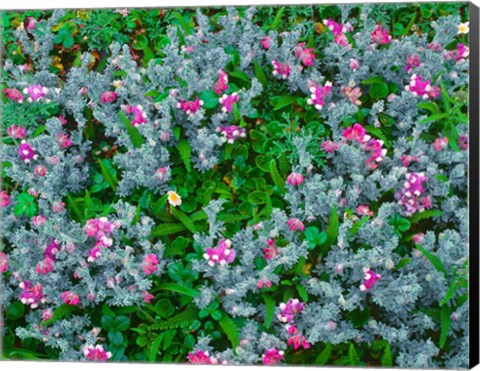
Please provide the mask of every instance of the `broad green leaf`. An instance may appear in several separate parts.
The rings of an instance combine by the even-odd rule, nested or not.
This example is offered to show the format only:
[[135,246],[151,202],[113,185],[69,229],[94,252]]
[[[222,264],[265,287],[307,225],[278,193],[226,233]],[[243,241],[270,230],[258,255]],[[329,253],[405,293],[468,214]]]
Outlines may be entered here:
[[7,309],[6,314],[6,318],[10,320],[16,320],[22,317],[23,317],[25,310],[25,305],[17,301],[15,301],[10,304]]
[[457,287],[458,282],[457,279],[454,279],[449,288],[444,298],[440,301],[439,305],[442,306],[444,306],[453,296]]
[[178,150],[181,158],[184,163],[187,170],[189,173],[191,170],[191,148],[190,144],[186,139],[182,139],[178,144]]
[[447,276],[447,271],[439,257],[437,257],[434,253],[429,251],[425,249],[421,246],[417,244],[416,247],[429,261],[437,270]]
[[264,299],[266,307],[265,320],[264,324],[267,329],[270,328],[273,318],[275,311],[275,303],[270,294],[262,294],[262,298]]
[[309,298],[308,293],[304,286],[300,284],[298,284],[295,286],[300,297],[304,302],[308,302]]
[[265,86],[267,85],[267,78],[263,69],[259,63],[254,59],[253,63],[254,67],[254,72],[256,77],[261,84]]
[[278,11],[272,24],[270,27],[273,30],[277,29],[282,18],[282,16],[285,10],[285,7],[281,7]]
[[445,305],[441,307],[441,328],[439,344],[440,349],[443,349],[446,343],[450,329],[451,325],[451,317],[450,319],[451,314],[450,309],[448,306]]
[[421,220],[428,219],[434,217],[443,216],[444,212],[440,210],[427,210],[427,211],[416,213],[409,219],[412,224],[417,222]]
[[202,92],[199,96],[199,97],[204,103],[203,107],[207,109],[212,109],[216,107],[218,105],[219,101],[219,96],[213,91],[207,90]]
[[359,365],[359,358],[355,348],[354,344],[350,344],[348,352],[349,365]]
[[393,362],[392,358],[391,349],[389,344],[387,344],[384,350],[384,352],[382,356],[381,361],[382,366],[387,367],[391,367],[393,366]]
[[270,102],[273,107],[273,110],[276,111],[286,107],[293,104],[296,100],[297,97],[293,96],[276,96],[278,97],[273,97]]
[[326,363],[330,357],[332,349],[332,344],[330,343],[326,343],[325,347],[315,360],[314,363],[316,365],[325,365]]
[[285,190],[285,181],[281,176],[277,168],[275,160],[270,161],[270,173],[275,184],[279,189],[282,194]]
[[326,231],[327,235],[327,239],[325,243],[327,247],[332,245],[337,241],[338,235],[339,223],[339,219],[338,212],[336,207],[334,207],[331,212],[330,218],[329,220],[329,224]]
[[114,192],[116,192],[118,181],[117,176],[113,173],[113,169],[108,159],[99,159],[98,162],[100,166],[103,177],[105,180],[110,186]]
[[119,117],[124,125],[125,128],[130,139],[132,143],[135,148],[139,148],[144,144],[145,140],[144,138],[138,129],[134,126],[132,124],[129,119],[122,110],[119,113]]
[[198,290],[197,290],[180,285],[176,283],[164,283],[156,286],[154,290],[152,292],[162,291],[163,290],[180,293],[180,294],[192,297],[196,297],[200,294]]
[[66,304],[62,304],[62,305],[53,311],[53,315],[52,316],[49,320],[42,322],[43,327],[44,326],[48,326],[58,321],[59,320],[64,318],[72,312],[78,309],[78,307],[76,306]]
[[197,232],[197,229],[193,221],[184,213],[175,207],[171,207],[170,210],[173,216],[179,220],[190,232],[195,233]]
[[156,226],[152,231],[150,237],[167,236],[172,235],[185,230],[187,229],[183,224],[177,223],[164,223]]
[[388,88],[387,84],[383,82],[379,83],[374,83],[370,85],[369,94],[372,98],[377,99],[382,99],[388,96],[389,91]]
[[222,317],[219,322],[219,324],[225,334],[229,340],[234,350],[239,344],[240,342],[240,335],[239,331],[237,327],[231,318],[225,313],[223,313]]

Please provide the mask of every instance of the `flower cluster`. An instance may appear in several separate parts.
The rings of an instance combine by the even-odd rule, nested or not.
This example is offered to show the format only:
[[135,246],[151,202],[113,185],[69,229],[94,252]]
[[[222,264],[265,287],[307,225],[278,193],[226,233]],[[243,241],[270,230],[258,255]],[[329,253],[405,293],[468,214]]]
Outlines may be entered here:
[[207,261],[209,266],[213,267],[217,264],[220,264],[222,266],[230,264],[235,260],[236,254],[235,249],[232,249],[232,242],[228,239],[223,239],[218,242],[217,247],[213,248],[207,248],[205,253],[203,256]]
[[244,128],[240,128],[239,126],[235,125],[231,125],[229,126],[223,126],[217,127],[216,131],[222,134],[222,139],[224,140],[228,143],[234,143],[237,138],[242,138],[246,137],[246,132]]
[[430,195],[424,195],[425,191],[424,184],[428,179],[424,173],[405,173],[406,182],[403,183],[403,188],[396,193],[395,196],[398,201],[398,204],[404,206],[406,215],[412,215],[417,212],[421,212],[432,207],[432,203]]

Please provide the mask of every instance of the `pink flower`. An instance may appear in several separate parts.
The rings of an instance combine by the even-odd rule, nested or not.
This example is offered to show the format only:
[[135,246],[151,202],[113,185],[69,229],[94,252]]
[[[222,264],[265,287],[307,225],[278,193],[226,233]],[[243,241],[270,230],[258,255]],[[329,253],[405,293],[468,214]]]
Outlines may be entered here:
[[299,219],[295,218],[290,218],[287,222],[287,223],[289,227],[290,231],[296,231],[298,230],[302,232],[304,231],[304,224]]
[[0,194],[0,207],[5,207],[9,205],[10,203],[10,196],[5,192],[7,191],[1,191]]
[[458,144],[460,148],[461,149],[465,151],[468,150],[469,146],[469,138],[467,134],[463,134],[459,136],[458,140]]
[[443,151],[448,145],[448,138],[446,137],[441,137],[436,139],[433,145],[435,150],[438,151]]
[[306,339],[303,335],[294,335],[288,340],[287,344],[289,345],[293,345],[294,350],[296,350],[301,347],[304,349],[309,349],[311,345]]
[[409,216],[416,212],[424,212],[428,205],[432,206],[431,205],[431,201],[428,203],[428,199],[422,202],[420,197],[425,191],[423,183],[429,179],[422,173],[407,173],[405,176],[407,180],[404,184],[402,189],[398,191],[395,195],[399,205],[404,205],[406,209],[405,214]]
[[353,127],[348,127],[347,129],[343,129],[342,132],[343,137],[351,141],[356,141],[360,143],[364,143],[370,139],[370,136],[366,135],[366,131],[364,127],[358,123],[354,123]]
[[321,110],[325,104],[325,97],[329,95],[331,92],[332,83],[328,81],[327,81],[324,86],[314,86],[310,87],[311,96],[307,99],[307,103],[314,106],[317,110]]
[[469,55],[469,48],[465,45],[462,43],[458,43],[455,52],[455,60],[458,62],[464,62],[465,60]]
[[217,364],[218,362],[217,358],[211,357],[209,356],[209,352],[207,351],[197,350],[197,351],[193,353],[189,353],[188,356],[190,363],[195,364]]
[[6,254],[2,252],[0,252],[0,273],[3,273],[7,271],[8,267],[8,258]]
[[36,160],[38,156],[33,148],[24,140],[22,140],[20,146],[19,144],[18,154],[22,160],[26,163],[30,162],[31,158],[32,159]]
[[42,322],[48,321],[48,320],[52,318],[53,314],[53,310],[51,309],[46,309],[42,311]]
[[410,83],[405,88],[406,91],[410,91],[413,95],[422,97],[423,99],[427,99],[431,98],[432,99],[438,97],[440,94],[440,88],[432,86],[430,80],[423,80],[423,76],[418,76],[414,73],[411,77]]
[[194,50],[195,49],[193,45],[186,47],[188,46],[182,45],[181,49],[183,49],[181,50],[187,54],[191,54]]
[[269,50],[273,43],[273,39],[272,38],[268,36],[264,36],[261,40],[260,43],[261,43],[263,48]]
[[78,94],[82,96],[87,95],[88,91],[88,87],[81,87],[78,92]]
[[7,132],[10,137],[15,139],[19,139],[24,137],[26,133],[26,129],[15,125],[14,124],[7,128]]
[[48,172],[46,167],[42,165],[37,165],[34,170],[34,174],[41,177],[46,176]]
[[192,115],[194,114],[203,106],[204,102],[197,97],[196,98],[196,99],[192,101],[186,101],[182,99],[178,104],[177,102],[177,108],[181,109],[183,111],[188,115]]
[[264,254],[264,258],[268,260],[275,258],[278,254],[278,252],[277,248],[273,239],[268,239],[267,242],[267,247],[263,249]]
[[261,278],[257,283],[257,285],[258,289],[262,289],[264,286],[268,288],[271,288],[272,286],[272,282],[269,280],[265,278]]
[[280,350],[276,349],[268,349],[265,354],[262,355],[262,361],[264,365],[274,365],[285,359],[284,356],[284,352]]
[[290,66],[287,64],[283,64],[277,61],[278,60],[274,60],[273,59],[272,64],[274,68],[273,72],[273,75],[278,77],[281,79],[286,79],[290,76],[291,70]]
[[422,244],[424,241],[424,233],[418,233],[413,236],[413,241],[417,244]]
[[218,75],[218,79],[214,86],[214,90],[216,94],[220,95],[225,91],[228,89],[228,74],[222,70],[219,70]]
[[18,103],[22,103],[23,101],[23,97],[21,93],[18,89],[14,88],[6,88],[5,87],[4,92],[7,98],[13,101],[17,101]]
[[64,203],[60,201],[56,201],[58,202],[54,202],[52,206],[52,211],[55,213],[59,213],[64,211],[65,209],[65,203]]
[[87,360],[93,361],[106,362],[109,358],[113,357],[112,356],[111,352],[109,352],[105,351],[102,345],[98,345],[94,346],[92,345],[88,345],[90,346],[85,347],[83,351],[84,355]]
[[334,34],[332,35],[339,35],[344,33],[348,31],[347,30],[344,25],[340,24],[339,24],[331,19],[327,19],[329,20],[323,20],[323,24]]
[[92,237],[96,237],[97,241],[95,247],[108,247],[112,245],[114,241],[109,237],[116,227],[115,223],[111,223],[106,217],[99,217],[101,218],[87,220],[84,230],[88,236]]
[[441,44],[440,44],[436,42],[433,42],[428,45],[428,47],[429,49],[435,52],[441,51],[442,49],[442,48]]
[[116,92],[112,91],[106,91],[101,94],[101,103],[110,103],[116,101],[117,97],[117,96]]
[[416,156],[408,155],[402,155],[400,159],[401,159],[403,166],[407,167],[411,162],[418,162],[418,158]]
[[216,131],[222,134],[223,138],[222,139],[228,143],[234,143],[234,141],[238,138],[245,137],[246,133],[245,129],[239,127],[239,126],[235,125],[231,125],[229,126],[221,126],[217,127]]
[[280,311],[280,315],[279,313],[277,317],[281,322],[288,323],[293,323],[294,317],[303,311],[304,307],[304,304],[297,299],[289,299],[287,303],[282,303],[279,305]]
[[102,247],[98,246],[96,247],[95,247],[88,252],[88,256],[87,261],[90,262],[94,262],[94,261],[102,256]]
[[52,260],[55,260],[56,256],[60,251],[61,249],[61,245],[54,239],[52,239],[50,243],[46,246],[44,250],[44,254],[45,258],[48,258]]
[[59,144],[60,148],[64,149],[68,148],[72,145],[72,141],[69,136],[68,134],[59,133],[57,136],[57,141]]
[[305,48],[305,43],[300,43],[294,48],[294,52],[297,58],[299,58],[304,65],[308,67],[308,66],[312,66],[314,58],[315,58],[314,49],[312,48]]
[[45,99],[46,95],[49,91],[49,89],[40,85],[30,85],[30,86],[26,88],[23,90],[24,94],[29,95],[28,99],[26,99],[30,102],[37,101],[41,101]]
[[33,309],[37,308],[39,303],[43,303],[46,301],[43,294],[42,287],[41,283],[34,285],[29,281],[22,281],[19,286],[23,290],[20,296],[20,301],[24,304],[29,305]]
[[226,113],[227,112],[231,112],[233,109],[234,104],[239,101],[238,95],[236,92],[234,94],[228,95],[224,94],[220,99],[219,97],[219,103],[223,105],[222,110],[222,112]]
[[27,17],[27,23],[26,28],[29,29],[34,29],[36,27],[37,21],[35,18],[31,17]]
[[360,68],[360,62],[356,59],[350,59],[349,62],[350,69],[355,72],[357,70]]
[[148,292],[146,291],[144,291],[143,294],[143,298],[144,302],[148,303],[152,302],[150,301],[155,298],[155,297]]
[[287,177],[287,181],[290,185],[295,186],[297,186],[303,183],[304,179],[302,175],[299,173],[293,172]]
[[378,25],[376,29],[371,33],[372,42],[378,45],[384,45],[389,44],[391,40],[391,36],[388,34],[387,30]]
[[343,85],[340,89],[342,94],[343,95],[352,103],[356,105],[361,105],[362,102],[360,100],[362,93],[360,87],[355,87],[353,88],[349,86],[344,87]]
[[78,295],[75,292],[71,291],[66,291],[61,294],[61,298],[65,304],[73,305],[77,305],[79,303],[80,299]]
[[339,35],[334,35],[334,42],[339,45],[344,46],[344,47],[349,46],[349,44],[347,36],[344,34],[337,34]]
[[162,167],[158,168],[155,174],[155,178],[159,180],[164,181],[167,179],[168,173],[168,169],[165,167]]
[[153,272],[157,271],[157,267],[159,263],[158,258],[155,254],[150,254],[146,256],[145,256],[142,264],[142,268],[145,274],[148,275],[152,274]]
[[357,213],[360,215],[364,215],[373,216],[374,214],[374,212],[370,210],[368,205],[359,205],[357,208]]
[[321,148],[327,153],[333,153],[338,150],[339,146],[335,142],[331,141],[326,141],[322,143]]
[[405,67],[405,71],[408,72],[409,72],[415,67],[419,67],[420,65],[420,60],[418,55],[409,55],[407,58],[407,62]]
[[125,105],[127,106],[122,106],[122,109],[128,114],[133,114],[133,119],[131,122],[132,126],[135,126],[147,123],[147,116],[145,112],[143,111],[143,107],[140,105],[133,106],[131,105]]
[[228,239],[223,239],[219,241],[219,242],[216,248],[207,248],[206,252],[203,256],[207,261],[209,265],[213,267],[217,264],[224,265],[229,264],[233,262],[236,256],[236,252],[231,247],[231,241]]
[[54,267],[53,264],[53,260],[49,258],[45,258],[45,259],[39,262],[36,266],[36,273],[45,275],[52,271]]
[[376,282],[380,280],[381,277],[382,276],[367,268],[364,268],[364,280],[362,284],[360,286],[360,290],[363,291],[370,290],[376,283]]

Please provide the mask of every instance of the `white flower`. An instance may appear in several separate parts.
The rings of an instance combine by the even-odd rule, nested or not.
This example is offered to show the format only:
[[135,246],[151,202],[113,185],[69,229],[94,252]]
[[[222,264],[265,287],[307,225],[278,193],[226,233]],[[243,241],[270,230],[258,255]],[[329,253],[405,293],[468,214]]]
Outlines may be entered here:
[[181,205],[182,201],[181,197],[174,191],[168,191],[168,202],[173,206],[177,206]]
[[458,34],[467,34],[469,31],[469,22],[465,22],[467,23],[460,23],[458,27]]

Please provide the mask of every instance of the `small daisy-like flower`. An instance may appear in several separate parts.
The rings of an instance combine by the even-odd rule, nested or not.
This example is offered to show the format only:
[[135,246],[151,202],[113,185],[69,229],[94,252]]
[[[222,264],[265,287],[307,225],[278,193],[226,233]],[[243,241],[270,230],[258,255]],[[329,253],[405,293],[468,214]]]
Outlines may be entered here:
[[460,23],[458,27],[458,34],[467,34],[469,31],[469,22],[464,22],[466,23]]
[[168,191],[168,202],[173,206],[180,206],[182,202],[180,195],[179,195],[174,191]]

